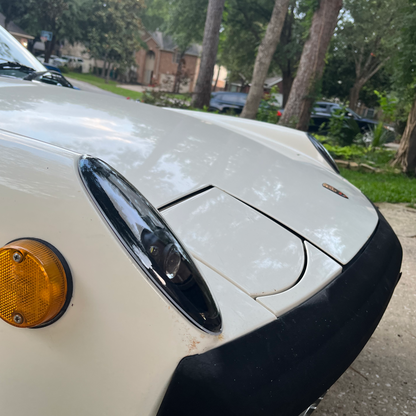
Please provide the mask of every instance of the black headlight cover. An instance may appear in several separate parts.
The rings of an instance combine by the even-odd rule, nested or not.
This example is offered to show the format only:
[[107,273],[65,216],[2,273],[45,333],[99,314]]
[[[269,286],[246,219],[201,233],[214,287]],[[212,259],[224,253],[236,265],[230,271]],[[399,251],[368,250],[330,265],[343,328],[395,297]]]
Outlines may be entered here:
[[340,172],[334,160],[330,154],[324,146],[314,137],[310,134],[306,134],[311,142],[314,146],[324,158],[327,162],[333,169],[335,172],[339,174]]
[[84,156],[79,160],[79,171],[84,184],[102,214],[110,225],[116,235],[136,262],[150,279],[175,306],[192,322],[206,332],[216,334],[220,333],[222,324],[220,313],[206,283],[189,255],[170,229],[160,214],[146,199],[143,195],[120,174],[100,159]]

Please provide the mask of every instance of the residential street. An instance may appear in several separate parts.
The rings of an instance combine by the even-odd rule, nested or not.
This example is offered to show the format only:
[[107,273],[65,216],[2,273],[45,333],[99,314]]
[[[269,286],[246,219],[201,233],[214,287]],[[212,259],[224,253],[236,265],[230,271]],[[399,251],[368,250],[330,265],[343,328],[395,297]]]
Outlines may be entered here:
[[114,98],[123,99],[125,98],[121,96],[102,89],[86,82],[81,81],[68,77],[66,77],[70,83],[84,91],[85,91],[102,94],[111,96]]
[[379,205],[383,214],[393,227],[400,239],[404,253],[402,269],[403,274],[385,314],[382,320],[368,344],[353,364],[329,391],[314,415],[319,416],[330,416],[405,415],[416,416],[416,210],[408,208],[404,205],[396,205],[384,203]]

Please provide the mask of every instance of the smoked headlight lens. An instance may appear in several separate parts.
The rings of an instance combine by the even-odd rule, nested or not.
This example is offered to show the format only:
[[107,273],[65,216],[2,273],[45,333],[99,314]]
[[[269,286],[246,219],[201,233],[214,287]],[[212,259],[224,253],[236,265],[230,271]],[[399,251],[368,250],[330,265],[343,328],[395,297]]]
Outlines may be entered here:
[[209,290],[203,278],[189,255],[179,242],[157,210],[121,175],[104,162],[98,159],[89,157],[81,157],[79,164],[81,177],[88,191],[120,240],[134,259],[147,275],[182,313],[195,324],[208,332],[217,333],[221,332],[221,316]]

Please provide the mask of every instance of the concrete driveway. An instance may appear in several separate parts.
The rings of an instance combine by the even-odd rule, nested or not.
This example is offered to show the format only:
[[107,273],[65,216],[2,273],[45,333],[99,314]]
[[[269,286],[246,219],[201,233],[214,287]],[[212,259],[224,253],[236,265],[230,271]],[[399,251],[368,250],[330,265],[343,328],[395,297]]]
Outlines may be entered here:
[[403,248],[404,256],[402,268],[403,274],[385,314],[374,334],[362,352],[352,365],[328,392],[313,416],[332,416],[403,415],[416,416],[416,210],[408,208],[403,205],[379,204],[381,211],[392,226],[399,238]]

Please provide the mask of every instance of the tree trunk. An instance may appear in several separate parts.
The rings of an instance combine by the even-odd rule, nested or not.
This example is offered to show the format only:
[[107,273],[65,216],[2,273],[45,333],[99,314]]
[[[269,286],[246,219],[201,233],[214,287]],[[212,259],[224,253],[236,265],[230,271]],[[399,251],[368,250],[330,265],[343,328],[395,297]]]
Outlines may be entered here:
[[180,55],[180,59],[178,65],[176,73],[174,85],[173,89],[173,93],[174,93],[178,94],[180,90],[180,86],[182,81],[182,74],[183,62],[183,58],[185,54],[186,50],[182,51]]
[[360,81],[361,80],[356,80],[353,86],[350,91],[349,98],[349,106],[354,112],[356,109],[359,98],[359,94],[361,89],[363,85]]
[[400,147],[399,148],[395,159],[393,162],[394,165],[400,165],[404,173],[409,173],[416,174],[416,99],[409,114],[406,127],[400,143]]
[[223,12],[225,0],[209,0],[206,20],[204,32],[204,36],[202,48],[202,54],[199,73],[192,101],[192,106],[196,108],[202,108],[209,105],[211,94],[212,82],[213,74],[218,48],[220,28]]
[[282,107],[285,108],[287,104],[294,79],[293,76],[292,72],[289,68],[289,70],[285,71],[282,72],[282,91],[279,92],[281,92],[283,96],[283,100]]
[[294,81],[286,108],[278,124],[294,127],[300,130],[307,131],[309,123],[311,108],[316,98],[325,63],[325,56],[337,23],[337,18],[342,5],[342,0],[321,0],[319,7],[314,14],[309,34],[309,37],[304,46],[296,77]]
[[240,117],[254,119],[256,116],[260,103],[264,93],[264,83],[266,79],[272,58],[278,44],[289,4],[290,0],[276,0],[270,21],[267,28],[265,35],[259,47],[255,63],[251,85],[245,106]]
[[110,75],[111,67],[111,62],[108,62],[108,66],[106,74],[105,82],[108,83]]
[[104,80],[106,76],[106,72],[107,58],[108,54],[106,53],[103,59],[103,64],[101,77],[102,77]]
[[53,50],[55,46],[56,41],[56,37],[57,36],[53,35],[52,39],[49,43],[48,41],[48,46],[49,47],[45,48],[45,57],[44,61],[45,63],[49,63],[50,56],[52,55]]
[[215,82],[215,83],[212,89],[212,92],[215,92],[216,90],[220,74],[221,66],[220,64],[218,67],[218,69],[217,76]]

